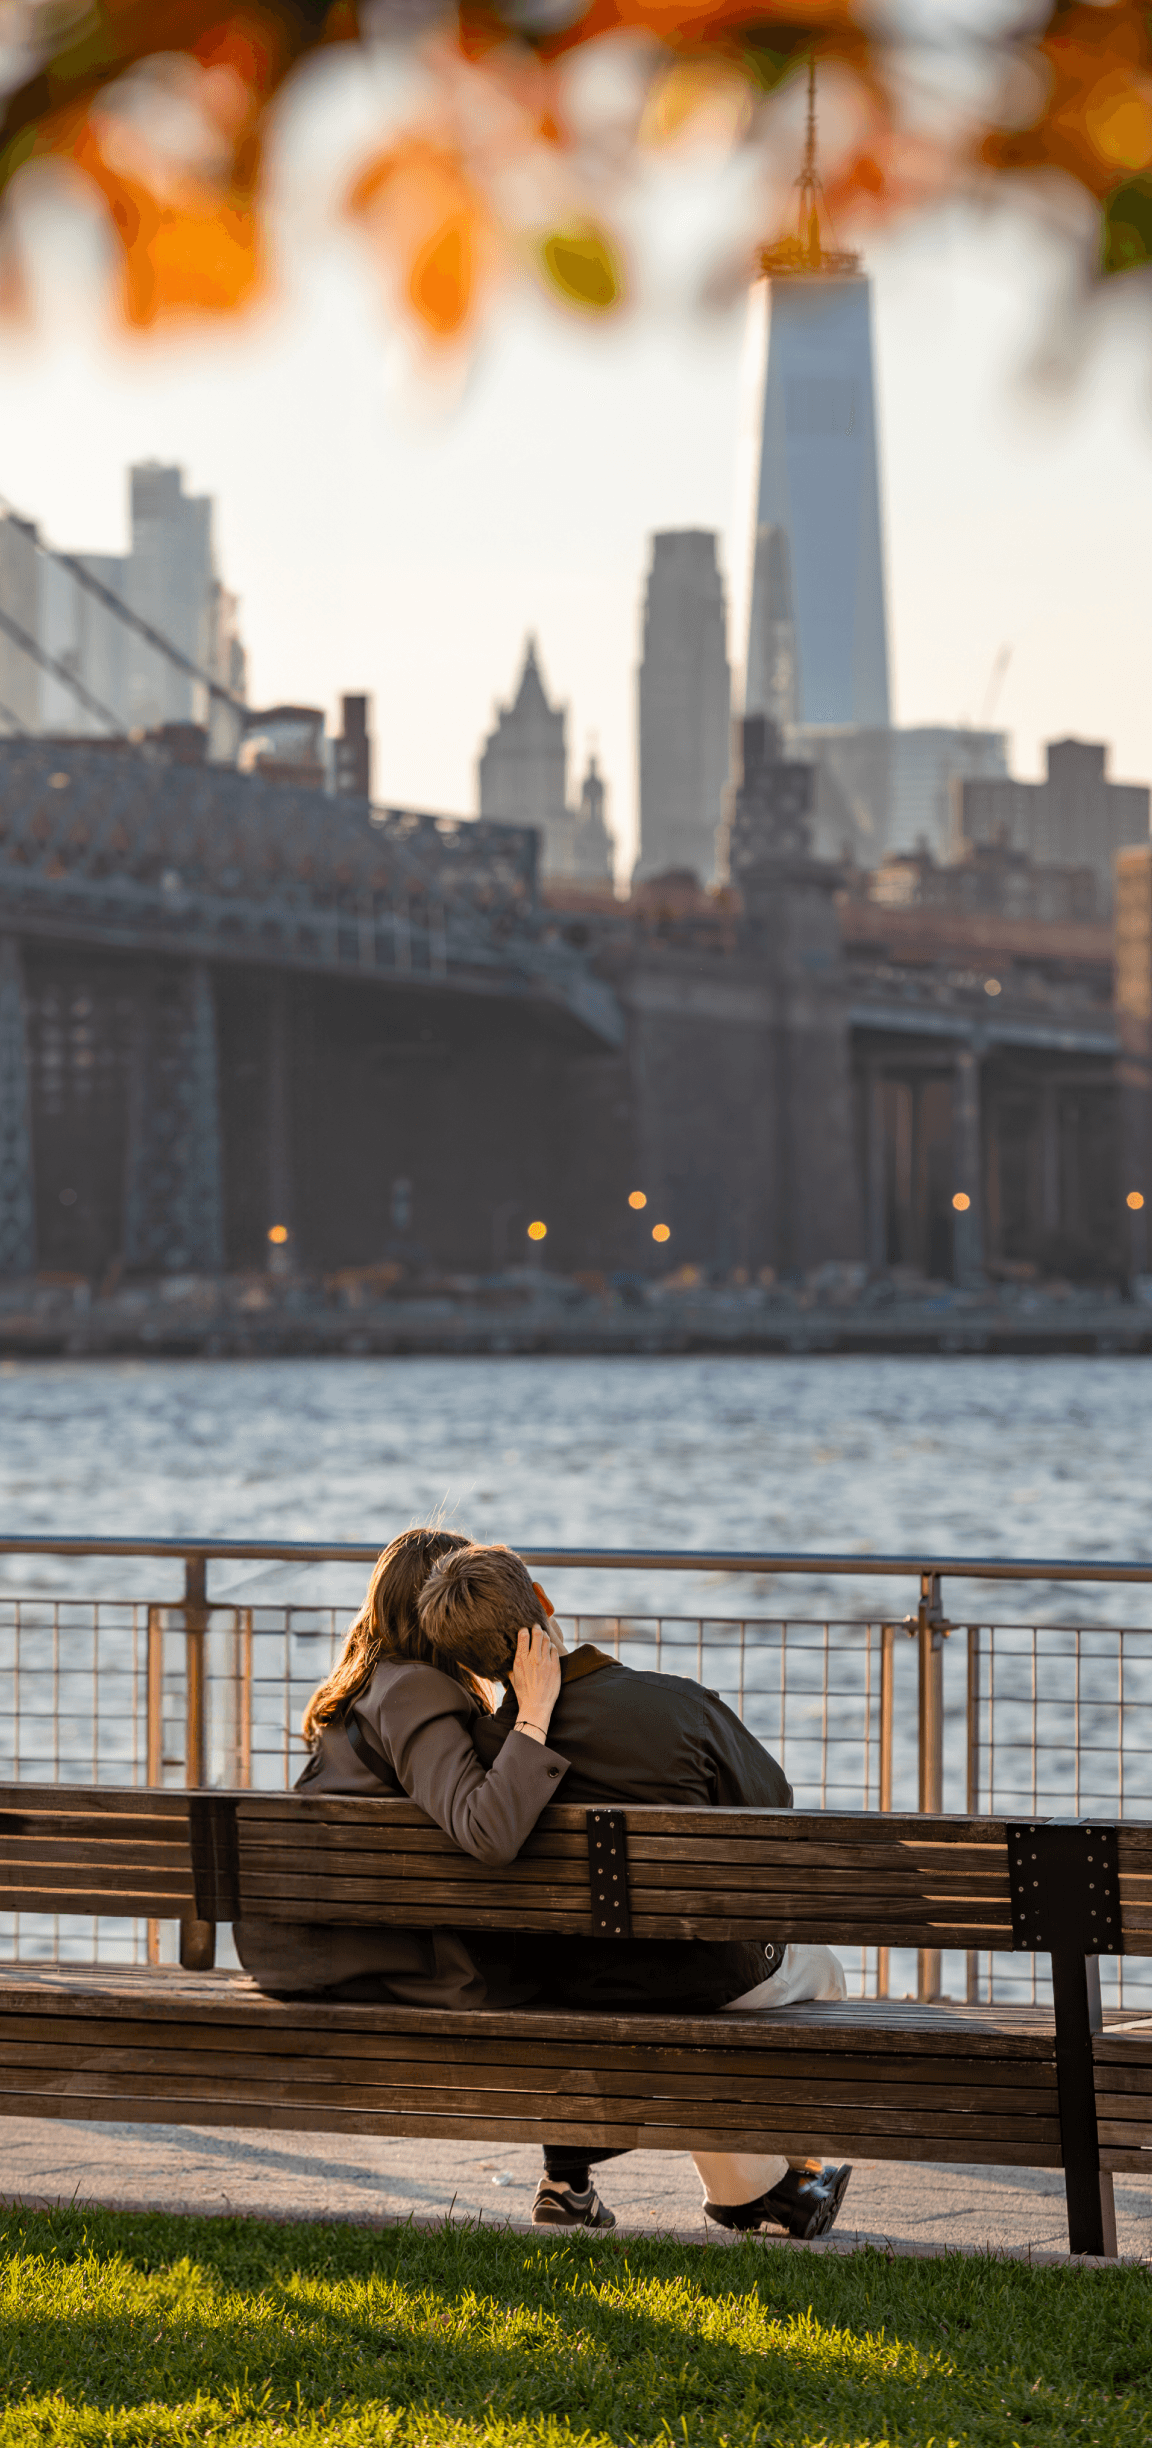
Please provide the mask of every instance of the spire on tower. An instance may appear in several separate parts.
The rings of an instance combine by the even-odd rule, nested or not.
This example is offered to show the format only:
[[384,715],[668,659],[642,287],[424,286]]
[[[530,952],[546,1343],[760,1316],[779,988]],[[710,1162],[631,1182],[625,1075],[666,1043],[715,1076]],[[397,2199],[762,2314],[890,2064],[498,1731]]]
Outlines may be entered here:
[[[806,135],[803,165],[796,183],[798,206],[796,233],[783,235],[775,244],[759,251],[760,272],[776,277],[841,277],[859,272],[860,255],[836,248],[817,166],[817,72],[815,54],[809,58]],[[827,222],[830,244],[825,244],[821,222]]]

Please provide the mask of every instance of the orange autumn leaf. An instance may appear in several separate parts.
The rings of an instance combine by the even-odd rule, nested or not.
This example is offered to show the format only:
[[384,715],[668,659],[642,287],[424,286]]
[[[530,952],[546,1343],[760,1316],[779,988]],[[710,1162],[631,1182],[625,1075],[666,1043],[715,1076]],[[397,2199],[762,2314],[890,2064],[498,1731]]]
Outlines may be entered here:
[[234,312],[253,301],[263,281],[262,244],[258,216],[253,202],[241,196],[228,197],[209,184],[187,180],[163,198],[145,183],[109,163],[96,129],[86,122],[69,147],[72,160],[104,196],[122,257],[122,309],[128,325],[143,329],[172,314]]
[[454,151],[419,133],[405,138],[374,160],[357,179],[346,202],[349,216],[365,228],[381,257],[399,279],[410,306],[427,332],[438,342],[456,338],[467,321],[495,253],[494,220]]

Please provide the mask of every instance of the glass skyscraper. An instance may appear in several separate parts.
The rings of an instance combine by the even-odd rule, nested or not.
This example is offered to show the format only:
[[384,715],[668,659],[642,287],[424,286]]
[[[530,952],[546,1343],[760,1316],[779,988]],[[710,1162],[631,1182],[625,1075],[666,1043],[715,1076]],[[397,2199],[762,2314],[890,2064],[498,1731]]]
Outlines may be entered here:
[[837,269],[772,270],[768,275],[768,308],[745,690],[745,712],[764,713],[783,725],[886,727],[890,720],[887,638],[874,391],[870,285],[851,258],[837,257]]

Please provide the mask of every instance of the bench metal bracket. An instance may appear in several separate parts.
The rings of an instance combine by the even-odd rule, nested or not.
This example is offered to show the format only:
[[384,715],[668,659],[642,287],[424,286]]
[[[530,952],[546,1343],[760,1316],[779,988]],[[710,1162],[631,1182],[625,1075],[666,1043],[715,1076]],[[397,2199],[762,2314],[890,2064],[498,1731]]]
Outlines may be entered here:
[[617,1808],[590,1808],[586,1815],[592,1926],[594,1934],[630,1938],[632,1934],[628,1884],[627,1830],[624,1810]]
[[1117,2249],[1112,2175],[1100,2167],[1092,2038],[1103,2028],[1098,1956],[1122,1951],[1117,1829],[1072,1821],[1008,1824],[1007,1831],[1014,1950],[1051,1953],[1058,2100],[1071,2251],[1114,2257]]
[[197,1920],[206,1923],[232,1922],[240,1917],[239,1857],[235,1799],[205,1792],[190,1792],[188,1797],[190,1842]]

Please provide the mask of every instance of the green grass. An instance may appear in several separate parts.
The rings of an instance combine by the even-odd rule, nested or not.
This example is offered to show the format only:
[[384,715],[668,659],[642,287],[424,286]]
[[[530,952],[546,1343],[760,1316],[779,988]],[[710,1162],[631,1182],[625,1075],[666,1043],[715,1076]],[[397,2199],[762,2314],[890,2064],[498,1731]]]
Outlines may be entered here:
[[256,2448],[281,2439],[339,2448],[371,2442],[390,2448],[617,2448],[882,2448],[1088,2443],[1094,2448],[1152,2448],[1152,2274],[1136,2268],[1091,2272],[954,2257],[934,2262],[794,2254],[754,2242],[704,2251],[653,2241],[521,2238],[484,2230],[283,2226],[79,2210],[1,2213],[0,2440],[4,2448],[177,2448],[177,2442]]

